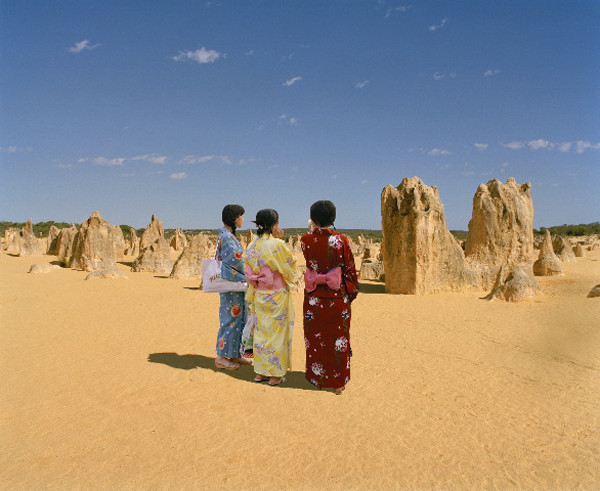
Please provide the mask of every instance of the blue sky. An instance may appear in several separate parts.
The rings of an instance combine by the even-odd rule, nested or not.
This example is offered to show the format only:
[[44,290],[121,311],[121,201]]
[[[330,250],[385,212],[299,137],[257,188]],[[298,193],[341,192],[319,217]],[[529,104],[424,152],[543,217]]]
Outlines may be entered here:
[[426,1],[404,2],[371,0],[61,1],[0,0],[0,173],[0,220],[82,222],[96,209],[112,223],[144,227],[154,212],[166,227],[203,228],[219,226],[221,207],[230,202],[244,205],[248,221],[263,207],[278,209],[282,226],[304,226],[312,201],[329,198],[338,205],[338,228],[380,228],[380,192],[386,184],[398,185],[404,177],[418,176],[428,185],[438,185],[450,229],[467,229],[474,194],[480,182],[511,177],[532,183],[536,227],[600,220],[600,1]]

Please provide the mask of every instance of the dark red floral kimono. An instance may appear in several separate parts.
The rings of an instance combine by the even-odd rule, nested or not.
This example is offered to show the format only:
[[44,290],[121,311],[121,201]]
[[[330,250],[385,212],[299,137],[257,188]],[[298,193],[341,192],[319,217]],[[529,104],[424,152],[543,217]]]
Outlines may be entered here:
[[340,388],[346,385],[350,378],[350,337],[351,303],[358,294],[358,283],[354,260],[347,237],[332,230],[319,228],[313,232],[304,235],[301,240],[302,251],[306,260],[307,269],[311,269],[320,274],[325,274],[339,266],[342,273],[342,284],[339,290],[334,290],[326,285],[318,285],[314,291],[310,292],[305,291],[303,311],[304,315],[304,328],[306,352],[306,379],[319,388]]

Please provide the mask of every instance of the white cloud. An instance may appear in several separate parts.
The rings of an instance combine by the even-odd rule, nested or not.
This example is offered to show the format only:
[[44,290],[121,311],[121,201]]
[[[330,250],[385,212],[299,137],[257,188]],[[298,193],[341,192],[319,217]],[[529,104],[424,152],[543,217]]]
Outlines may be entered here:
[[297,82],[303,79],[301,78],[303,77],[297,76],[285,81],[283,84],[285,86],[289,87],[293,85]]
[[10,146],[0,146],[0,152],[3,153],[7,153],[11,154],[18,153],[28,153],[32,152],[32,148],[30,147],[20,147],[12,145]]
[[451,72],[447,74],[440,72],[435,72],[433,75],[434,80],[441,80],[445,78],[456,78],[456,76],[457,76],[455,72]]
[[185,172],[178,172],[180,173],[175,173],[171,174],[170,178],[176,180],[181,180],[187,178],[187,173]]
[[483,151],[487,149],[489,145],[490,144],[484,143],[475,143],[474,145],[479,151]]
[[187,164],[191,165],[204,163],[209,162],[215,160],[221,161],[221,163],[226,164],[231,164],[231,159],[227,156],[220,156],[214,155],[198,156],[190,155],[183,158],[180,162],[182,164]]
[[69,52],[74,53],[79,53],[85,50],[91,50],[101,46],[101,44],[91,45],[89,40],[82,40],[84,41],[77,42],[73,47],[69,48],[68,49]]
[[60,169],[69,169],[74,167],[74,164],[63,164],[61,163],[56,166]]
[[290,116],[289,118],[286,114],[281,114],[278,119],[279,119],[279,123],[277,124],[287,124],[291,126],[295,126],[298,122],[298,118]]
[[251,163],[257,162],[261,159],[255,158],[241,158],[243,159],[239,159],[238,164],[243,166],[244,165]]
[[448,21],[447,17],[446,19],[445,17],[441,22],[440,24],[436,25],[431,25],[428,27],[429,31],[435,31],[444,27]]
[[225,55],[214,50],[208,50],[204,47],[202,47],[195,51],[181,51],[177,56],[171,57],[175,61],[191,61],[196,62],[200,64],[212,63],[221,57],[224,57]]
[[451,153],[450,151],[444,150],[438,148],[434,148],[428,152],[428,155],[434,156],[445,155],[450,155]]
[[130,159],[130,160],[135,161],[144,161],[157,164],[163,164],[167,162],[168,157],[164,156],[150,155],[145,155],[141,156],[137,156]]
[[365,86],[369,84],[370,81],[368,80],[364,80],[366,81],[358,82],[354,85],[355,88],[360,89],[364,88]]
[[366,179],[362,180],[361,180],[360,184],[362,185],[366,185],[366,184],[370,183],[370,181]]
[[489,69],[484,72],[484,77],[490,77],[496,75],[500,73],[500,70],[494,69]]
[[580,155],[589,149],[596,150],[600,150],[600,142],[595,144],[588,141],[582,141],[554,143],[544,139],[530,140],[532,141],[523,142],[515,141],[503,144],[501,144],[505,147],[513,149],[521,149],[526,146],[530,149],[535,150],[542,149],[553,150],[556,148],[563,153],[567,153],[573,150]]
[[253,56],[255,54],[255,50],[251,50],[245,53],[243,53],[247,56]]
[[532,140],[527,143],[529,147],[530,148],[534,150],[540,149],[543,148],[547,148],[552,144],[546,140],[542,139],[538,139],[536,140]]
[[116,166],[123,166],[126,159],[124,158],[116,158],[110,159],[103,157],[97,157],[92,160],[92,163],[95,165],[111,167]]
[[570,142],[566,142],[558,145],[558,148],[560,152],[566,153],[570,151],[572,146],[572,143]]
[[507,143],[503,144],[504,147],[512,149],[520,149],[524,147],[525,145],[525,143],[516,141],[514,141]]
[[406,5],[401,5],[403,6],[399,6],[395,7],[389,6],[386,11],[385,17],[387,18],[391,16],[393,12],[406,12],[411,7]]
[[585,150],[590,149],[599,149],[600,147],[600,143],[594,145],[588,141],[578,141],[576,142],[575,143],[575,149],[576,153],[581,154],[585,152]]

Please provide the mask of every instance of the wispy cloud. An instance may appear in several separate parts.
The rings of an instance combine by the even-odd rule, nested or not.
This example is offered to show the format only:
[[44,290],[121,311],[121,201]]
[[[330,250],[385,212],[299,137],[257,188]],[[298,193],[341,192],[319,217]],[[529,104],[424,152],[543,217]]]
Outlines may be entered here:
[[436,25],[431,25],[428,27],[429,31],[433,31],[431,32],[438,30],[442,28],[447,24],[448,20],[449,19],[446,18],[442,19],[441,23]]
[[170,178],[174,180],[181,180],[187,178],[188,176],[186,172],[180,172],[178,173],[174,173],[170,175]]
[[85,50],[92,50],[102,45],[100,43],[93,45],[91,45],[89,40],[84,40],[79,42],[78,42],[72,47],[68,48],[68,51],[72,53],[79,53]]
[[369,80],[365,80],[361,82],[358,82],[353,86],[358,89],[362,89],[368,85],[370,81]]
[[6,153],[10,154],[19,153],[28,153],[32,152],[32,148],[30,147],[21,147],[10,145],[12,146],[0,146],[0,153]]
[[536,140],[524,141],[514,141],[502,144],[502,146],[515,150],[518,150],[526,147],[532,150],[546,149],[550,151],[556,149],[563,153],[567,153],[573,150],[578,154],[582,154],[587,150],[600,150],[600,142],[596,143],[593,143],[589,141],[580,140],[571,142],[553,142],[543,139],[534,139]]
[[190,61],[195,62],[200,64],[213,63],[218,59],[225,56],[224,54],[214,50],[208,50],[204,47],[202,47],[195,51],[182,51],[177,55],[171,58],[175,61],[182,62]]
[[538,140],[534,140],[527,142],[527,144],[531,149],[535,150],[543,148],[549,148],[547,147],[553,148],[554,145],[549,142],[549,141],[542,139],[536,139]]
[[192,165],[205,163],[210,162],[214,160],[219,161],[224,164],[231,164],[231,159],[227,156],[211,155],[199,156],[189,155],[185,157],[180,161],[181,164]]
[[494,69],[489,69],[485,71],[483,75],[485,77],[490,77],[496,75],[500,73],[500,70]]
[[393,6],[389,5],[391,6],[388,6],[385,14],[385,18],[389,18],[392,14],[398,12],[403,13],[408,11],[410,7],[409,5]]
[[475,143],[474,145],[479,151],[483,151],[487,149],[489,145],[490,144],[484,143]]
[[287,80],[282,84],[285,86],[289,87],[293,85],[297,82],[303,79],[302,78],[301,76],[297,76]]
[[370,181],[366,179],[364,179],[360,181],[361,186],[362,185],[365,185],[369,183],[370,183]]
[[433,156],[448,155],[452,154],[451,153],[450,151],[437,148],[435,148],[431,150],[426,154]]
[[456,76],[457,76],[455,72],[445,73],[439,72],[435,72],[433,75],[433,79],[437,81],[440,80],[447,78],[456,78]]
[[91,161],[94,165],[111,167],[118,166],[123,166],[126,159],[124,158],[111,158],[111,159],[103,157],[97,157],[91,160]]
[[60,169],[70,169],[75,167],[75,165],[73,164],[68,164],[58,163],[56,167]]
[[279,124],[287,124],[291,126],[295,126],[298,122],[298,119],[294,117],[289,116],[289,117],[285,114],[281,114],[278,119],[279,119]]
[[168,158],[169,157],[156,155],[155,154],[151,154],[149,155],[145,155],[133,157],[127,160],[136,161],[143,161],[152,163],[157,164],[164,164],[167,162]]
[[517,141],[514,141],[510,142],[502,144],[504,147],[512,149],[520,149],[524,147],[525,145],[525,143]]

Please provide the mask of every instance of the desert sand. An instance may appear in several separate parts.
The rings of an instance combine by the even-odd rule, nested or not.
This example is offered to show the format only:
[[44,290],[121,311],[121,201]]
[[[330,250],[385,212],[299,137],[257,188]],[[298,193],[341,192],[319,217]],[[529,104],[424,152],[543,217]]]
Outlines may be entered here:
[[50,264],[52,256],[16,257],[0,253],[1,385],[1,413],[0,488],[10,490],[71,489],[265,489],[502,489],[552,490],[597,489],[600,481],[600,298],[585,298],[592,287],[600,282],[600,250],[563,265],[563,276],[537,277],[543,293],[531,301],[517,304],[482,300],[488,291],[423,295],[386,295],[382,284],[365,282],[352,310],[352,379],[342,396],[314,389],[304,378],[304,349],[301,318],[302,292],[295,293],[296,325],[293,347],[293,368],[284,387],[269,387],[252,382],[251,366],[233,372],[215,371],[213,359],[218,322],[218,295],[200,292],[197,280],[171,279],[157,273],[132,273],[123,262],[117,265],[130,279],[83,280],[88,273],[64,268],[45,274],[27,274],[31,263]]

